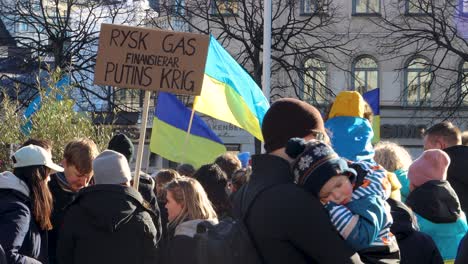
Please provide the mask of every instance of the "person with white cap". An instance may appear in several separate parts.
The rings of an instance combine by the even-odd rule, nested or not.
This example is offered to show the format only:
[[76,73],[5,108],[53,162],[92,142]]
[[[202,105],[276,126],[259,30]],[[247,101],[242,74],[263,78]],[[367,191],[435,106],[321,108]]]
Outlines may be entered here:
[[47,242],[47,238],[46,231],[52,228],[50,217],[52,209],[52,197],[48,187],[47,182],[51,173],[63,171],[63,168],[53,162],[50,152],[41,147],[33,145],[29,145],[21,148],[14,153],[12,157],[13,165],[13,172],[6,171],[0,174],[0,242],[5,252],[7,263],[31,263],[35,264],[44,263],[48,263]]
[[123,263],[157,263],[157,232],[152,219],[154,213],[144,201],[140,193],[134,189],[130,187],[131,173],[129,165],[125,156],[113,150],[105,150],[94,159],[93,163],[94,179],[95,185],[89,186],[80,190],[75,200],[71,203],[65,215],[64,222],[59,233],[59,237],[57,249],[57,262],[61,264],[85,263],[89,264],[108,263],[118,264]]

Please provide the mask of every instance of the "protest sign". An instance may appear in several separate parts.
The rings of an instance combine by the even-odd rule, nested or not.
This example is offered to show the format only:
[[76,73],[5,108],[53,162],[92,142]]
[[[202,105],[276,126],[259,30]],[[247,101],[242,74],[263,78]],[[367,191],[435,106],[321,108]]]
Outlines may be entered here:
[[99,39],[99,47],[96,61],[94,83],[100,85],[106,85],[127,88],[141,89],[153,91],[164,91],[177,94],[199,95],[201,91],[209,42],[209,36],[205,35],[145,28],[108,24],[102,24]]

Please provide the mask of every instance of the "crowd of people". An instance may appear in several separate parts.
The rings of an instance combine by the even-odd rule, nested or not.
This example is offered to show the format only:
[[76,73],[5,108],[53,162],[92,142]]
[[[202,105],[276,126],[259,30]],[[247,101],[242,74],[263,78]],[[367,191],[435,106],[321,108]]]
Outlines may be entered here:
[[301,100],[286,98],[275,101],[265,115],[262,125],[265,153],[252,156],[249,164],[242,163],[236,155],[226,152],[211,163],[195,168],[189,164],[181,164],[174,169],[163,169],[152,175],[141,172],[138,190],[132,189],[133,175],[129,164],[133,158],[134,147],[130,139],[123,134],[115,135],[102,153],[91,139],[76,139],[66,144],[61,165],[55,164],[52,159],[52,142],[45,139],[29,139],[11,157],[13,170],[0,173],[0,263],[44,264],[143,263],[201,263],[199,234],[205,231],[202,227],[242,221],[259,263],[468,263],[468,227],[465,212],[468,208],[468,147],[464,141],[468,136],[450,122],[437,123],[423,133],[424,152],[414,161],[405,148],[393,142],[380,142],[373,147],[372,111],[359,93],[345,90],[338,95],[324,118],[316,108]]

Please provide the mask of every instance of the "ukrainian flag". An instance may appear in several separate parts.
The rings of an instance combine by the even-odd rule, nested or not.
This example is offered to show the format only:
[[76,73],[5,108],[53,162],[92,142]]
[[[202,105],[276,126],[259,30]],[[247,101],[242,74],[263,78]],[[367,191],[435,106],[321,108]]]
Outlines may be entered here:
[[183,163],[189,163],[197,168],[205,164],[211,163],[220,155],[226,152],[226,149],[222,142],[198,115],[194,115],[190,132],[188,136],[187,135],[191,114],[190,110],[171,93],[160,92],[158,98],[155,114],[150,144],[150,151],[172,161]]
[[195,110],[218,119],[235,125],[245,130],[263,142],[263,137],[261,131],[261,127],[264,116],[269,107],[269,102],[262,93],[262,91],[251,77],[235,60],[216,40],[213,36],[210,36],[210,41],[201,95],[196,97],[194,106]]
[[374,136],[371,143],[375,144],[380,141],[380,90],[381,89],[377,88],[363,94],[363,97],[370,106],[372,109],[374,116],[372,126],[373,126]]

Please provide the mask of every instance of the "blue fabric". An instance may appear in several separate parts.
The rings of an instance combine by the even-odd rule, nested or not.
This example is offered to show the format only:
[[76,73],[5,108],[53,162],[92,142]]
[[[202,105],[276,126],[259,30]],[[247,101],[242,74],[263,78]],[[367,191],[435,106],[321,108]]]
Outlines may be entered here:
[[374,135],[371,125],[367,119],[356,117],[339,116],[330,119],[324,124],[329,134],[333,148],[338,155],[352,161],[369,161],[373,160],[374,154],[374,150],[371,141]]
[[23,264],[34,264],[47,263],[47,245],[42,245],[43,241],[41,232],[34,220],[28,204],[28,198],[13,190],[5,189],[0,189],[0,242],[5,252],[8,263]]
[[[380,167],[374,167],[373,162],[362,161],[353,163],[354,165],[358,165],[363,169],[358,171],[366,171],[362,184],[353,191],[352,201],[344,205],[337,205],[333,203],[326,204],[326,208],[329,212],[332,222],[340,233],[354,249],[358,251],[373,246],[383,246],[387,245],[393,241],[394,237],[390,235],[390,227],[393,221],[386,208],[385,200],[388,199],[389,191],[386,191],[386,185],[382,183],[386,177],[385,171]],[[349,225],[354,215],[359,216],[357,223],[352,229]],[[350,232],[348,236],[344,237],[346,232]]]
[[[175,95],[168,93],[164,92],[160,92],[158,98],[157,105],[155,113],[155,117],[164,122],[184,131],[187,131],[189,126],[189,121],[191,116],[191,112],[183,103],[179,101]],[[224,144],[221,140],[206,124],[198,115],[194,114],[191,127],[190,134],[206,138],[219,143]]]
[[210,35],[210,42],[205,69],[205,74],[221,82],[226,84],[236,92],[245,103],[258,120],[260,126],[261,128],[264,116],[269,107],[269,100],[266,99],[261,89],[246,70],[240,65],[237,62],[223,47],[216,39],[213,35]]
[[356,224],[350,233],[345,239],[353,249],[357,251],[368,248],[376,243],[377,246],[383,244],[380,234],[388,234],[389,231],[385,232],[381,231],[385,229],[389,230],[391,223],[387,217],[385,210],[385,203],[378,195],[370,195],[363,198],[349,202],[345,205],[339,205],[332,202],[329,202],[325,207],[329,212],[332,222],[342,235],[354,215],[360,216]]
[[374,115],[380,115],[380,89],[378,88],[372,90],[367,92],[362,95],[371,108]]
[[409,186],[410,184],[409,180],[407,176],[408,171],[404,169],[397,169],[399,170],[395,170],[394,172],[402,186],[400,190],[402,203],[403,202],[405,202],[410,192]]
[[358,200],[354,200],[346,205],[352,213],[359,215],[358,227],[354,228],[350,235],[348,236],[347,241],[353,241],[352,245],[360,245],[362,248],[355,248],[359,250],[369,246],[374,242],[380,242],[381,244],[379,233],[386,228],[389,230],[391,224],[388,220],[385,210],[385,203],[378,195],[371,195]]
[[465,214],[462,212],[461,216],[456,222],[452,223],[434,223],[415,213],[419,226],[421,231],[431,236],[438,248],[445,262],[447,260],[452,260],[456,257],[459,244],[462,239],[468,230],[468,228]]

